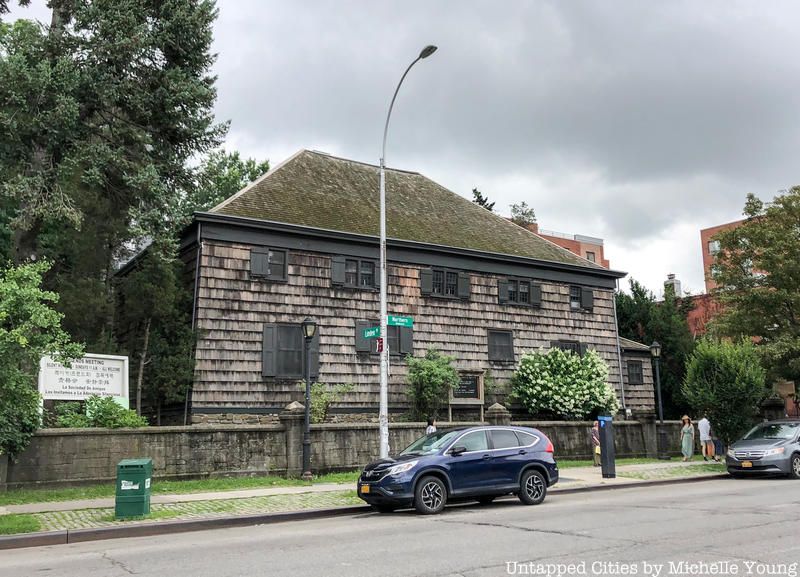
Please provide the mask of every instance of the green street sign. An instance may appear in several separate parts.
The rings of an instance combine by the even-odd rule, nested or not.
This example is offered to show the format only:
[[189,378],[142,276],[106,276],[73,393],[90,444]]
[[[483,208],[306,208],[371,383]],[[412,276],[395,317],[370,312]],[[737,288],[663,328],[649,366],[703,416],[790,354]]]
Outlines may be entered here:
[[387,324],[390,326],[409,327],[413,327],[413,318],[400,316],[388,315],[388,320]]
[[369,328],[363,329],[362,334],[363,338],[368,339],[376,338],[380,337],[380,327],[373,327]]

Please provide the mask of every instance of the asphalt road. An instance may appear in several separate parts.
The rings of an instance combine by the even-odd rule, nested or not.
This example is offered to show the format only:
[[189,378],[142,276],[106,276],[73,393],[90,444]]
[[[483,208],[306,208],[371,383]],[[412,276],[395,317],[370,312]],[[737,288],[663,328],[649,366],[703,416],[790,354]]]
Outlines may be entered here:
[[[532,574],[608,576],[627,575],[662,577],[677,575],[779,575],[798,577],[800,557],[800,482],[781,479],[723,480],[552,496],[541,506],[527,507],[512,499],[486,506],[472,505],[450,508],[439,516],[423,517],[404,512],[387,515],[367,513],[358,516],[142,538],[114,540],[41,548],[0,551],[0,577],[111,577],[132,575],[178,577],[280,576],[349,577],[418,576],[422,577],[457,576],[471,577]],[[573,564],[572,569],[551,567],[547,564]]]

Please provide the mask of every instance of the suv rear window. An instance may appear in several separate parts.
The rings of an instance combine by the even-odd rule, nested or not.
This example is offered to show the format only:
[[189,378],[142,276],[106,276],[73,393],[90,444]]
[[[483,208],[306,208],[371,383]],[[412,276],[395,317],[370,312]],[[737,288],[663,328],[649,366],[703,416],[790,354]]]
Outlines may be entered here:
[[529,446],[534,444],[538,442],[539,438],[535,435],[528,433],[520,431],[515,431],[517,436],[519,437],[520,442],[521,446]]

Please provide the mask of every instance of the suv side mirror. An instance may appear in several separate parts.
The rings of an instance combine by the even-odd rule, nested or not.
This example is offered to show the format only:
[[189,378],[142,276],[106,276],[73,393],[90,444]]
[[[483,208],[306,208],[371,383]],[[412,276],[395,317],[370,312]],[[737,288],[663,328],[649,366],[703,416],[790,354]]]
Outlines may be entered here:
[[467,451],[465,446],[457,446],[452,448],[450,452],[452,456],[458,456],[463,453]]

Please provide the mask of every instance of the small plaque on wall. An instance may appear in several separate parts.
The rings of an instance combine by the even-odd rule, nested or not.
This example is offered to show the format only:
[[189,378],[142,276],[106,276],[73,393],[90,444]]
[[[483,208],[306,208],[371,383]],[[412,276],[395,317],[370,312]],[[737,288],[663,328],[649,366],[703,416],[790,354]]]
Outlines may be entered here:
[[483,372],[459,372],[460,381],[450,392],[450,404],[458,405],[459,404],[483,404]]

